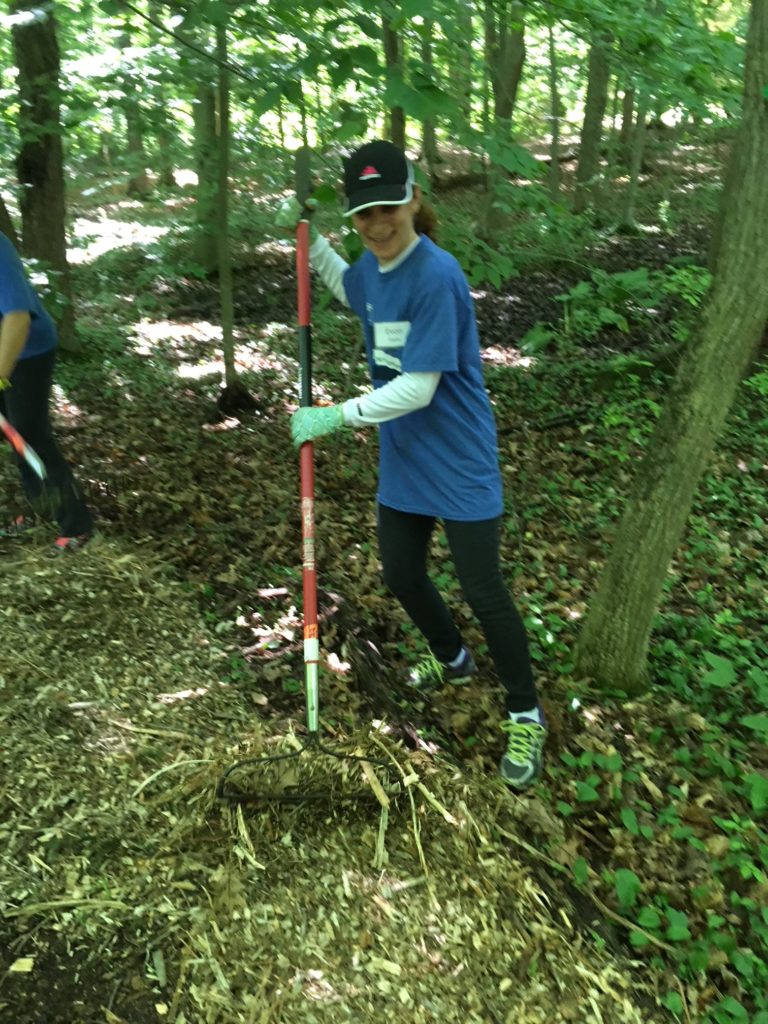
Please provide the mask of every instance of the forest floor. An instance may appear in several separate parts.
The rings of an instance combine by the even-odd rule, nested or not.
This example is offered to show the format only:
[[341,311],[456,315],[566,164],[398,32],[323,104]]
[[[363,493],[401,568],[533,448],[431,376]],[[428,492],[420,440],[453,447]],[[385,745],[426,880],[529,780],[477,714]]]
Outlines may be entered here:
[[[298,468],[287,425],[298,392],[291,244],[264,238],[242,212],[235,244],[237,364],[255,407],[221,414],[216,287],[195,277],[185,252],[183,195],[142,203],[98,197],[74,205],[75,278],[85,354],[61,360],[56,397],[56,428],[100,518],[97,538],[73,557],[51,559],[46,522],[0,552],[5,585],[0,662],[3,785],[0,802],[0,1021],[16,1024],[307,1024],[355,1021],[642,1024],[668,1021],[767,1024],[768,901],[768,642],[765,632],[768,452],[765,399],[754,385],[743,385],[675,555],[651,650],[652,689],[640,699],[596,693],[573,673],[572,648],[630,481],[668,386],[675,309],[647,308],[622,331],[612,325],[530,356],[519,348],[526,330],[562,318],[561,295],[598,266],[609,272],[705,263],[707,224],[694,218],[631,237],[597,235],[578,261],[526,267],[500,287],[475,289],[489,390],[495,403],[508,501],[502,558],[525,621],[551,731],[543,780],[528,794],[509,793],[496,777],[503,703],[482,639],[460,596],[441,535],[433,542],[433,570],[481,664],[477,681],[415,701],[401,684],[408,665],[424,648],[380,582],[375,537],[376,440],[370,432],[346,433],[316,446],[317,555],[321,590],[321,732],[329,745],[386,760],[403,791],[396,799],[253,808],[216,799],[217,781],[237,759],[296,747],[304,732]],[[366,385],[356,326],[318,290],[314,318],[316,399],[339,399]],[[371,796],[365,776],[302,756],[299,783]],[[236,776],[248,793],[274,778],[253,769]],[[1,461],[0,494],[17,494],[13,466]],[[445,202],[456,211],[474,201],[464,193]],[[24,511],[15,498],[3,499],[3,515]]]

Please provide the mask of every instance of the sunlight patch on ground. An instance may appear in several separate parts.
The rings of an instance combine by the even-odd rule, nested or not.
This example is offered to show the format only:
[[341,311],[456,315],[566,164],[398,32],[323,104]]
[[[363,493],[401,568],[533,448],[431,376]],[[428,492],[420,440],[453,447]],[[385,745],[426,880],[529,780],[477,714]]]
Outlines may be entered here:
[[62,388],[59,384],[54,384],[52,389],[53,403],[58,418],[66,420],[72,423],[80,421],[83,416],[83,410],[75,403],[68,398]]
[[[78,218],[73,225],[72,239],[88,239],[83,247],[71,247],[68,251],[69,263],[80,264],[89,262],[115,249],[137,244],[145,244],[154,242],[168,233],[169,227],[151,226],[137,222],[128,222],[102,217],[97,220],[89,218]],[[127,200],[116,204],[122,208],[133,203]]]
[[536,360],[532,357],[522,355],[519,349],[513,347],[505,348],[498,346],[490,346],[482,350],[481,355],[483,360],[497,366],[514,367],[529,369],[536,364]]
[[207,321],[195,321],[184,323],[178,323],[166,320],[159,321],[144,321],[134,325],[134,335],[137,341],[134,347],[136,352],[141,355],[151,355],[159,343],[172,343],[170,347],[178,349],[182,359],[184,343],[189,341],[221,343],[221,328]]

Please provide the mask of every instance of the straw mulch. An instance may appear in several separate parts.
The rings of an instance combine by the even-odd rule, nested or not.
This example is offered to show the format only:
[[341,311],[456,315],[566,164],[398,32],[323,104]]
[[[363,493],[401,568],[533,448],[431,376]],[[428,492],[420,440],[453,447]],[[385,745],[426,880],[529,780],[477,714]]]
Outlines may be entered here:
[[[293,765],[297,785],[365,793],[365,802],[255,808],[217,801],[214,790],[222,772],[233,760],[300,743],[303,711],[297,697],[294,723],[270,712],[253,680],[231,681],[226,671],[230,652],[204,619],[192,593],[170,576],[157,558],[101,537],[77,557],[51,560],[34,543],[3,551],[4,604],[0,611],[0,669],[3,783],[0,795],[0,1022],[138,1024],[156,1020],[190,1024],[307,1024],[350,1021],[467,1022],[650,1024],[667,1018],[654,1007],[652,973],[635,971],[591,935],[556,881],[556,867],[540,849],[519,838],[515,825],[540,812],[535,800],[509,794],[493,779],[459,772],[434,753],[406,750],[384,724],[346,739],[347,747],[386,760],[401,793],[395,797],[374,789],[359,767],[305,754]],[[345,739],[322,730],[331,745]]]

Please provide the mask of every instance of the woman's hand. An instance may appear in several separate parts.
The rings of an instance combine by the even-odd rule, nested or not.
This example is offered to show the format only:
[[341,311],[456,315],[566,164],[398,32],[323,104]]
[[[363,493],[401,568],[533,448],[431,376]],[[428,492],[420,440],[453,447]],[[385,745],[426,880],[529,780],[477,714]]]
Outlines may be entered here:
[[299,447],[306,442],[336,431],[345,425],[342,406],[338,405],[323,407],[303,407],[297,410],[291,417],[291,432],[294,445]]
[[[303,208],[294,195],[281,201],[277,209],[275,220],[275,225],[282,233],[293,234],[299,222],[304,219],[308,219],[308,214],[312,213],[317,204],[316,200],[309,198]],[[310,221],[310,237],[313,242],[318,235],[317,230]]]

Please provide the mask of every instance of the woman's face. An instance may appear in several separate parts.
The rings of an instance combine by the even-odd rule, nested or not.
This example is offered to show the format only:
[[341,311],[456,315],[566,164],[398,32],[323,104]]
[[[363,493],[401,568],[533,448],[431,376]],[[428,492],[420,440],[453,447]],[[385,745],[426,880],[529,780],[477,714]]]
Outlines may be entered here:
[[408,203],[400,205],[382,205],[370,207],[352,215],[352,222],[366,248],[372,252],[380,264],[391,262],[399,256],[417,237],[414,227],[414,217],[420,206],[421,201],[418,187],[415,187],[413,199]]

